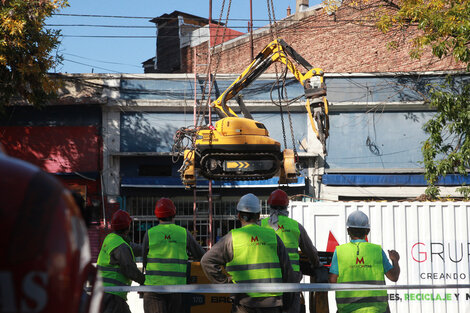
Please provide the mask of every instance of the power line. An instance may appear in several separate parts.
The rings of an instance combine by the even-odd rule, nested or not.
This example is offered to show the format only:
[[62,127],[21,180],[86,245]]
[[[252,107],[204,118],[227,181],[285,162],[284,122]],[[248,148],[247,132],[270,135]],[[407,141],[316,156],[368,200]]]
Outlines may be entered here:
[[132,16],[124,16],[108,15],[104,15],[84,14],[70,14],[60,13],[56,13],[52,15],[55,16],[64,16],[83,17],[87,17],[106,18],[114,18],[133,19],[152,19],[156,17],[146,17],[140,16],[142,17]]
[[83,59],[94,61],[102,63],[112,64],[117,65],[131,66],[139,68],[141,68],[141,66],[138,66],[134,64],[129,64],[114,62],[107,61],[95,59],[85,57],[74,54],[68,53],[62,53],[62,54],[71,56]]
[[[63,37],[76,38],[132,38],[136,39],[157,38],[157,35],[74,35],[64,34]],[[335,25],[321,25],[317,26],[314,26],[306,28],[302,28],[298,27],[296,28],[292,27],[281,29],[279,32],[283,33],[290,32],[302,31],[303,30],[322,29],[335,27]],[[202,35],[195,35],[191,37],[196,38],[221,38],[221,36],[213,35],[212,34],[206,35],[200,34]],[[178,35],[158,35],[158,38],[182,38]],[[226,34],[225,37],[232,38],[236,38],[246,34],[245,32],[240,34]],[[361,31],[354,31],[354,33],[361,34]]]
[[[306,31],[318,29],[332,28],[337,27],[339,22],[329,21],[323,21],[322,24],[305,26],[306,25],[298,26],[299,25],[294,26],[292,25],[280,27],[279,31],[284,33],[287,32]],[[156,26],[142,26],[108,25],[86,24],[49,24],[48,27],[95,27],[107,28],[152,29]],[[120,35],[63,35],[64,37],[91,38],[156,38],[156,34],[151,36],[137,35],[130,36]],[[216,38],[216,35],[195,35],[194,38]],[[180,35],[168,35],[164,36],[160,35],[159,38],[180,38]],[[240,34],[229,34],[225,36],[233,38],[240,36],[247,33]],[[359,20],[342,20],[341,23],[353,23]],[[244,29],[248,26],[233,26],[229,28],[232,29],[237,28]],[[349,33],[354,33],[361,34],[361,30],[350,30]],[[267,26],[263,26],[256,28],[259,30],[267,29],[269,25]],[[170,26],[166,28],[179,28],[179,26]]]
[[64,62],[65,61],[81,65],[88,66],[94,68],[96,68],[108,71],[115,73],[121,73],[121,72],[105,68],[89,64],[84,63],[71,60],[64,58]]
[[147,28],[151,29],[155,29],[157,27],[153,26],[140,26],[134,25],[130,26],[126,25],[106,25],[86,24],[47,24],[44,26],[51,27],[88,27],[107,28],[143,28],[147,29]]
[[[151,38],[156,39],[157,35],[69,35],[65,34],[60,36],[70,38],[101,38],[116,39],[114,38],[123,39],[146,39]],[[202,35],[198,36],[193,36],[193,38],[220,38],[223,36],[209,35]],[[243,35],[244,34],[235,34],[233,35],[225,35],[225,37],[232,38],[236,38]],[[181,38],[177,35],[171,36],[161,36],[161,35],[157,38]]]
[[[168,20],[172,20],[176,18],[174,17],[158,17],[152,16],[154,17],[136,16],[126,16],[106,15],[84,14],[75,14],[55,13],[57,14],[53,14],[53,16],[60,16],[81,17],[104,18],[109,18],[132,19],[149,19]],[[197,17],[190,17],[189,19],[197,21],[207,21],[208,19],[209,18]],[[236,21],[250,21],[250,19],[248,18],[230,18],[227,20]],[[269,19],[253,19],[253,21],[260,21],[269,22]],[[217,21],[213,19],[212,21],[213,23],[217,23]],[[296,21],[296,20],[292,19],[288,20],[291,21]],[[297,20],[297,21],[300,21],[300,19]]]
[[158,37],[156,35],[150,36],[138,36],[132,35],[128,36],[122,35],[62,35],[62,37],[67,38],[92,38],[111,39],[147,39],[152,38],[154,39]]
[[[155,25],[151,26],[131,25],[113,25],[93,24],[47,24],[44,26],[51,27],[86,27],[107,28],[125,28],[146,29],[156,29]],[[245,25],[243,26],[230,26],[229,29],[245,29],[249,26]],[[166,26],[165,29],[178,29],[181,27],[179,26]],[[263,26],[254,26],[254,28],[261,28],[265,26]],[[196,28],[199,29],[203,27],[201,27]]]

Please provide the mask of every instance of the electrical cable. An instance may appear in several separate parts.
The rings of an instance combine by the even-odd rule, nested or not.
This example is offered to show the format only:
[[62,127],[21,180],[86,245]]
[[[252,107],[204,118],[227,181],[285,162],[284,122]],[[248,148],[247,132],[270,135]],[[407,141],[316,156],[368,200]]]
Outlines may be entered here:
[[75,57],[92,61],[96,61],[97,62],[111,64],[118,65],[131,66],[139,68],[141,68],[141,66],[138,66],[134,64],[130,64],[115,62],[106,61],[102,60],[94,59],[81,56],[75,54],[67,53],[64,52],[63,55],[67,55]]
[[122,73],[119,71],[117,71],[101,67],[84,63],[75,61],[68,59],[64,58],[64,62],[65,61],[81,65],[88,66],[94,68],[96,68],[108,71],[115,73]]

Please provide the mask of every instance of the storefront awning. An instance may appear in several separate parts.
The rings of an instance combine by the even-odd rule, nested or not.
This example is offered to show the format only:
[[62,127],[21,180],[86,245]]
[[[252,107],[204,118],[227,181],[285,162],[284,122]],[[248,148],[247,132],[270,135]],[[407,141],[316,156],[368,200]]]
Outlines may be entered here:
[[[426,181],[423,174],[338,174],[324,174],[322,177],[322,183],[326,185],[337,186],[427,186]],[[450,174],[440,179],[436,185],[447,186],[458,186],[464,184],[470,184],[470,176],[466,176]]]
[[[121,181],[121,187],[124,188],[186,188],[179,177],[123,177]],[[270,179],[264,180],[240,181],[212,181],[212,188],[228,188],[226,189],[235,188],[275,188],[279,186],[279,177],[275,177]],[[305,177],[301,176],[298,179],[297,183],[291,183],[287,185],[281,185],[287,187],[305,187],[306,182]],[[208,187],[209,181],[207,180],[197,180],[197,187]]]

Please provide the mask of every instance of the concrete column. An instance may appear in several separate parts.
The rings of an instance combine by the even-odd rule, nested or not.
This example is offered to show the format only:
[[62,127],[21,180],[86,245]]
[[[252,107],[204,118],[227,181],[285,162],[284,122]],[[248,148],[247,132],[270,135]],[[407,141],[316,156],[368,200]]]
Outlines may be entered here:
[[307,153],[313,156],[309,158],[308,164],[309,190],[308,190],[310,195],[316,198],[320,198],[321,189],[320,184],[321,184],[321,180],[320,176],[324,173],[324,162],[323,147],[313,130],[310,120],[307,115]]
[[114,154],[120,151],[120,111],[109,107],[105,107],[102,113],[103,129],[102,133],[103,139],[103,171],[102,175],[103,181],[103,191],[105,196],[110,197],[119,196],[120,190],[120,166],[119,157]]

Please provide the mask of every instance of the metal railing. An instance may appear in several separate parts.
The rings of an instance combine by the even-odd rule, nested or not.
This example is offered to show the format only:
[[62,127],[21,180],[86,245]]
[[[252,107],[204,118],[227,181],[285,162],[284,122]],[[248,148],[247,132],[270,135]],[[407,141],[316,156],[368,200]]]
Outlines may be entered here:
[[[189,198],[173,199],[177,210],[175,220],[175,224],[182,226],[189,230],[195,237],[202,247],[207,249],[209,238],[214,237],[212,242],[216,242],[231,230],[240,226],[237,217],[236,207],[238,200],[221,200],[212,202],[213,207],[212,224],[213,235],[209,231],[209,205],[206,197],[198,197],[196,203],[196,209],[194,212],[193,198]],[[132,242],[141,243],[146,231],[158,223],[154,214],[155,204],[160,197],[144,196],[130,196],[126,198],[126,209],[133,218],[133,224],[131,230]],[[266,201],[261,201],[262,211],[262,217],[268,214]]]

